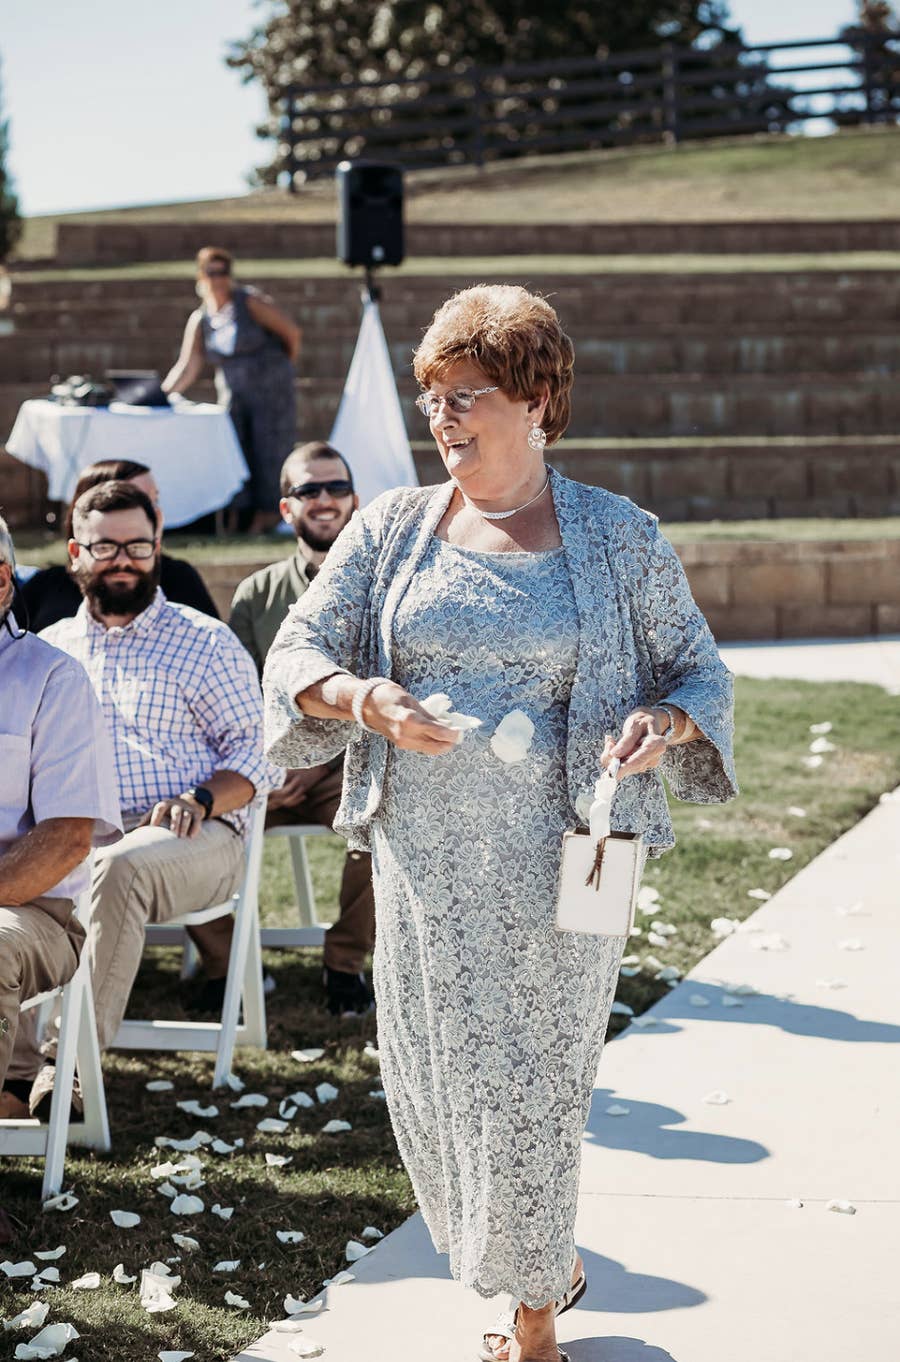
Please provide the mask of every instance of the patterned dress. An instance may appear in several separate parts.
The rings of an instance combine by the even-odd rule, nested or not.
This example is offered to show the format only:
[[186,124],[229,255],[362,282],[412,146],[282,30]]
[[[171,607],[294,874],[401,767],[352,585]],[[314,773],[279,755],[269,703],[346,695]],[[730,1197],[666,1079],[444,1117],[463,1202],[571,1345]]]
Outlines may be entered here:
[[235,286],[229,304],[213,313],[204,306],[200,313],[204,350],[207,360],[216,366],[215,378],[218,400],[229,412],[250,471],[250,481],[232,504],[270,512],[277,507],[280,494],[280,467],[294,444],[296,435],[296,404],[294,390],[294,366],[278,337],[255,322],[249,310],[246,299],[256,291],[247,287]]
[[[553,924],[561,835],[571,821],[564,770],[568,705],[578,648],[578,619],[563,548],[544,553],[479,553],[434,541],[395,616],[395,679],[418,698],[446,689],[458,710],[485,721],[448,755],[436,758],[391,748],[382,800],[372,831],[377,927],[374,969],[382,1076],[398,1146],[435,1245],[450,1256],[452,1273],[486,1297],[509,1289],[534,1307],[562,1294],[571,1279],[581,1139],[623,948],[618,940],[556,932]],[[489,736],[514,707],[526,711],[536,728],[525,760],[508,765],[492,753]]]

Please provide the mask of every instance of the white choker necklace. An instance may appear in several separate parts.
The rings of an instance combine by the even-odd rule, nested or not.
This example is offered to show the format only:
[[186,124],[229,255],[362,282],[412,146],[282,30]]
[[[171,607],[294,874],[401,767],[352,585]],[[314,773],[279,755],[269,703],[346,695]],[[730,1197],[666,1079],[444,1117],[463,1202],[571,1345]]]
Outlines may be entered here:
[[[546,479],[540,491],[527,502],[514,508],[498,512],[492,512],[484,511],[476,506],[474,507],[483,518],[490,521],[497,521],[509,518],[525,509],[539,499],[547,489],[550,483],[550,472],[548,468]],[[474,506],[473,502],[467,503]]]

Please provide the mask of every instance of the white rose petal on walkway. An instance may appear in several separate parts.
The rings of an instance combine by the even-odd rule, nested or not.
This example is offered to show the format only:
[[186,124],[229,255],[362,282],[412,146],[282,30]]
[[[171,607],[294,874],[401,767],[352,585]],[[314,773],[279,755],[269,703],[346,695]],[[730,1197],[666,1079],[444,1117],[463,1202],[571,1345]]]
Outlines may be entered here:
[[115,1225],[120,1228],[133,1228],[141,1223],[141,1217],[137,1213],[119,1210],[114,1210],[110,1212],[110,1217]]
[[295,1050],[291,1052],[291,1058],[300,1063],[309,1063],[317,1061],[323,1056],[325,1052],[323,1048],[307,1048]]
[[194,1215],[203,1212],[205,1208],[204,1202],[198,1197],[182,1193],[175,1197],[171,1203],[170,1210],[174,1215]]
[[45,1322],[49,1309],[49,1304],[42,1301],[36,1301],[13,1318],[3,1323],[4,1331],[10,1331],[15,1329],[38,1328]]
[[342,1120],[332,1119],[322,1127],[322,1133],[329,1134],[334,1134],[352,1131],[352,1127],[350,1123]]
[[71,1210],[80,1203],[78,1198],[71,1193],[63,1192],[46,1200],[42,1204],[42,1211],[52,1211],[67,1212]]
[[528,754],[534,735],[534,725],[530,718],[521,709],[514,709],[501,720],[490,740],[491,749],[500,760],[508,764],[513,764],[523,760]]
[[788,1208],[797,1209],[803,1208],[803,1202],[798,1198],[791,1198],[786,1200],[785,1204]]
[[725,1105],[731,1102],[730,1096],[725,1092],[721,1090],[714,1090],[703,1097],[703,1102],[712,1105]]
[[236,1293],[227,1290],[224,1297],[224,1300],[226,1304],[236,1309],[243,1310],[249,1309],[250,1305],[249,1301]]
[[[311,1302],[306,1302],[289,1294],[285,1298],[283,1305],[286,1314],[292,1317],[290,1321],[293,1325],[293,1318],[300,1315],[317,1313],[324,1308],[324,1300],[320,1298]],[[284,1324],[289,1322],[284,1320]]]
[[783,951],[789,948],[789,942],[780,933],[769,933],[752,936],[750,943],[753,949],[764,951]]
[[864,906],[864,901],[857,901],[849,905],[840,905],[835,908],[836,914],[843,917],[861,915],[865,915]]
[[289,1342],[289,1349],[298,1356],[304,1358],[312,1358],[320,1356],[326,1351],[323,1345],[308,1337],[298,1337]]
[[113,1279],[117,1284],[124,1285],[128,1285],[132,1284],[137,1280],[137,1276],[127,1274],[124,1267],[124,1264],[120,1263],[115,1266],[111,1275]]
[[605,1109],[605,1114],[614,1117],[622,1117],[630,1114],[630,1108],[620,1104],[613,1104]]
[[44,1359],[61,1356],[68,1343],[81,1337],[72,1323],[58,1323],[45,1327],[27,1343],[18,1344],[15,1350],[14,1357],[22,1362],[31,1362],[31,1359]]
[[844,1214],[852,1215],[856,1215],[856,1208],[850,1201],[839,1199],[832,1199],[827,1202],[825,1208],[828,1211]]
[[847,981],[838,977],[830,977],[828,978],[821,978],[816,980],[816,986],[820,988],[835,990],[847,987]]
[[696,994],[691,994],[688,999],[689,1005],[696,1007],[708,1007],[710,1003],[709,999],[704,995]]
[[99,1288],[101,1284],[101,1280],[99,1272],[89,1272],[74,1280],[69,1284],[71,1289],[79,1289],[94,1290]]
[[176,1102],[176,1106],[181,1110],[187,1114],[196,1116],[204,1119],[217,1117],[219,1114],[219,1108],[214,1105],[204,1107],[195,1099]]
[[345,1246],[345,1256],[347,1261],[351,1263],[357,1261],[373,1251],[373,1247],[369,1247],[355,1240],[349,1240]]
[[193,1358],[196,1354],[192,1351],[168,1350],[159,1351],[157,1355],[159,1362],[187,1362],[187,1359]]
[[729,994],[725,994],[722,998],[721,1002],[723,1007],[730,1008],[736,1008],[741,1007],[744,1005],[741,999]]
[[39,1281],[42,1286],[51,1283],[59,1283],[60,1279],[60,1272],[58,1268],[52,1265],[43,1269],[35,1279],[33,1285]]
[[854,952],[864,950],[865,946],[864,942],[857,938],[849,938],[838,941],[838,948],[842,950]]
[[316,1086],[315,1092],[319,1102],[323,1104],[335,1100],[339,1095],[339,1090],[331,1084],[327,1082],[323,1082]]
[[355,1280],[355,1275],[347,1270],[340,1270],[334,1277],[323,1280],[323,1286],[327,1287],[347,1284]]

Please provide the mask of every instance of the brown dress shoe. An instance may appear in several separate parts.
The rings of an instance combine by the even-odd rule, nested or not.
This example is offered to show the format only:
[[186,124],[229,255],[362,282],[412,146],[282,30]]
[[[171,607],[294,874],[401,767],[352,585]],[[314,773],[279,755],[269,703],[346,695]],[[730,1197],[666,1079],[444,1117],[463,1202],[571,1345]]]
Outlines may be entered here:
[[8,1090],[1,1090],[0,1095],[0,1120],[24,1120],[29,1119],[30,1115],[29,1107],[27,1103]]

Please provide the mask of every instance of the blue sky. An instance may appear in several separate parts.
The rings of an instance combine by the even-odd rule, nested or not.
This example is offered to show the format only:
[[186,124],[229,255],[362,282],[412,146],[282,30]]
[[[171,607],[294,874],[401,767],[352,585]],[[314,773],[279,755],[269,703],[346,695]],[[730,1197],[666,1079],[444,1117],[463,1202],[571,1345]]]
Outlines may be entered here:
[[[222,60],[227,40],[247,35],[261,12],[250,0],[157,0],[144,6],[115,0],[94,0],[86,7],[62,0],[4,0],[0,52],[4,112],[11,122],[11,164],[23,212],[34,213],[224,196],[245,192],[247,172],[267,159],[267,144],[256,138],[252,129],[264,117],[264,100],[256,85],[244,86]],[[831,35],[855,16],[854,0],[732,0],[730,11],[750,42],[782,41]]]

